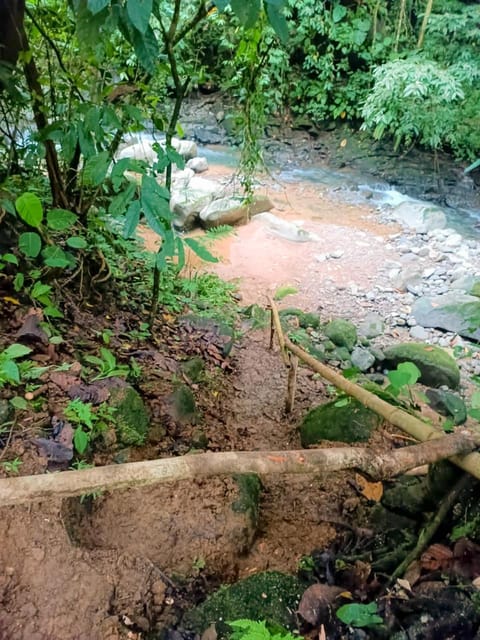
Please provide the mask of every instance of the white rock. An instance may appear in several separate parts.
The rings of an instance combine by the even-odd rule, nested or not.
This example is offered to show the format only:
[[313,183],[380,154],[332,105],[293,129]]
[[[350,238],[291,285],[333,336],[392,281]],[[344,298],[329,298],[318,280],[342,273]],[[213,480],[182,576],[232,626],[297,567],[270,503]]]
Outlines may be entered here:
[[201,173],[208,170],[208,163],[206,157],[196,157],[189,160],[186,165],[188,169],[192,169],[196,173]]

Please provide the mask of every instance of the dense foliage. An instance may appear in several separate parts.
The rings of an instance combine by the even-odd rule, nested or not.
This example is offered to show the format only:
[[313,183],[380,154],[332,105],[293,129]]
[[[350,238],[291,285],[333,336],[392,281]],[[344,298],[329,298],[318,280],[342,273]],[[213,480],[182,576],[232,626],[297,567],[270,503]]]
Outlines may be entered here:
[[[172,165],[183,166],[183,160],[171,145],[174,134],[182,135],[179,117],[182,103],[190,91],[207,83],[223,87],[238,104],[237,125],[244,143],[241,162],[244,189],[251,190],[253,172],[261,157],[259,144],[268,112],[282,115],[286,123],[308,120],[319,126],[342,119],[371,132],[374,138],[391,136],[394,146],[420,144],[430,148],[451,150],[459,157],[475,160],[480,154],[479,78],[480,8],[478,3],[456,0],[365,0],[359,3],[348,0],[230,0],[74,0],[67,6],[58,0],[28,2],[22,16],[23,0],[15,0],[7,19],[17,21],[15,41],[0,45],[1,173],[2,189],[0,193],[2,236],[0,267],[15,292],[25,294],[52,317],[61,313],[54,303],[54,284],[63,272],[70,283],[79,279],[83,289],[109,281],[116,267],[114,262],[142,219],[163,239],[154,264],[152,318],[156,310],[162,271],[175,259],[180,266],[184,259],[184,241],[174,233],[169,203]],[[147,129],[157,135],[156,157],[149,163],[126,158],[115,162],[115,154],[126,135]],[[185,242],[205,259],[211,258],[207,250],[192,239]]]

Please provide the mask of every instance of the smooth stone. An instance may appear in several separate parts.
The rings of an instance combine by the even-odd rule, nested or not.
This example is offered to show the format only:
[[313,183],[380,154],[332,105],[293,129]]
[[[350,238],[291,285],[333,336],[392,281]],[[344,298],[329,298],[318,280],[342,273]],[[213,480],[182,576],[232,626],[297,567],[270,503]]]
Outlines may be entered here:
[[478,297],[456,292],[452,292],[437,296],[420,298],[413,306],[412,313],[418,323],[424,327],[430,327],[447,330],[475,340],[480,341],[480,301]]

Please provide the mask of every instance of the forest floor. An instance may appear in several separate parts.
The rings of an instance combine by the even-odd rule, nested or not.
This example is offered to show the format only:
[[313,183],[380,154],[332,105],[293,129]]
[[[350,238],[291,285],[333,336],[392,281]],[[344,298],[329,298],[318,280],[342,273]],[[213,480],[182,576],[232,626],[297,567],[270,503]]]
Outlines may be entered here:
[[[340,473],[325,478],[263,478],[258,528],[253,536],[232,514],[230,506],[236,495],[235,483],[229,478],[175,483],[106,494],[80,502],[77,498],[0,509],[0,603],[0,640],[104,640],[145,638],[150,631],[175,624],[179,612],[216,584],[267,569],[295,571],[302,556],[330,546],[350,527],[350,513],[361,501],[352,474]],[[286,372],[277,350],[270,350],[268,328],[244,330],[227,359],[199,332],[164,312],[151,342],[139,343],[121,337],[142,318],[132,312],[112,311],[110,316],[72,309],[68,340],[60,355],[74,362],[81,337],[83,347],[92,350],[105,329],[112,329],[111,348],[117,355],[142,352],[143,380],[138,387],[152,414],[153,434],[145,446],[128,451],[128,461],[188,453],[199,425],[211,451],[300,449],[297,427],[305,411],[329,398],[330,389],[316,376],[301,367],[295,408],[292,414],[285,415]],[[399,230],[380,223],[373,208],[348,204],[314,186],[303,183],[281,184],[266,177],[260,187],[275,203],[274,213],[288,221],[303,219],[305,228],[318,236],[316,243],[295,243],[272,235],[254,221],[213,244],[210,251],[222,258],[218,265],[205,267],[227,280],[235,280],[242,305],[257,304],[266,307],[266,295],[285,285],[293,285],[298,291],[288,298],[288,305],[320,313],[323,322],[337,316],[360,322],[367,311],[349,291],[350,286],[372,287],[382,275],[384,264],[395,256],[385,241]],[[199,424],[179,424],[169,416],[169,400],[181,361],[198,353],[207,360],[207,377],[200,385],[184,379],[192,387],[201,418]],[[23,458],[22,474],[45,471],[45,463],[32,442],[33,426],[24,425],[23,437],[11,440],[9,453]],[[39,423],[64,403],[69,383],[63,380],[64,388],[47,381],[51,394],[40,409]],[[2,339],[20,327],[25,309],[2,321]],[[342,247],[342,260],[317,260],[316,255]],[[393,437],[379,430],[375,444],[389,446]],[[227,169],[211,168],[208,177],[226,177]],[[154,250],[156,239],[145,231],[146,248]],[[187,268],[193,272],[201,267],[192,259]],[[98,455],[98,463],[112,462],[110,457]]]

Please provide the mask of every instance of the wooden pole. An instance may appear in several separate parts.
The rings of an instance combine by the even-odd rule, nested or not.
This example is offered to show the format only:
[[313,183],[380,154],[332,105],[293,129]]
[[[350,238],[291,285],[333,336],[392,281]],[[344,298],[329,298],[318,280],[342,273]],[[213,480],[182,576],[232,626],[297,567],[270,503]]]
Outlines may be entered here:
[[406,447],[392,451],[377,452],[366,448],[348,447],[290,451],[214,452],[161,459],[40,475],[7,478],[0,480],[0,506],[9,506],[55,499],[61,499],[90,493],[132,488],[177,481],[237,474],[254,473],[261,475],[284,474],[306,474],[317,475],[355,468],[375,479],[388,478],[424,464],[430,464],[444,457],[471,451],[479,442],[469,434],[462,431],[437,441]]

